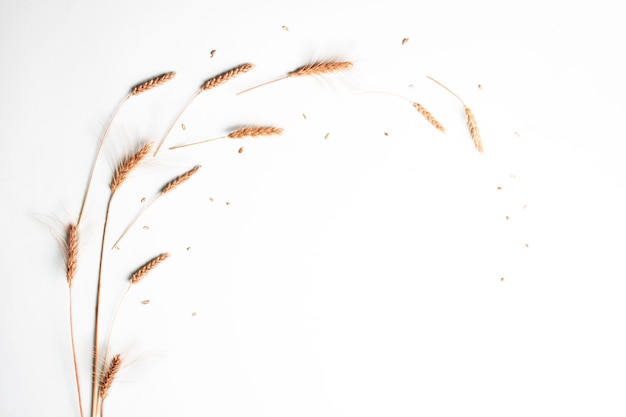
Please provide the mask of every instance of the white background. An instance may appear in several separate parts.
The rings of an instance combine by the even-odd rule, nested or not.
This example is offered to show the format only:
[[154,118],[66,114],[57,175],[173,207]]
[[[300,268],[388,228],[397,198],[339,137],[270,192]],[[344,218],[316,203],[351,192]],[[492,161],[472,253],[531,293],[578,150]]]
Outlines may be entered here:
[[[81,231],[81,253],[74,289],[78,358],[85,408],[89,408],[95,291],[104,211],[112,167],[141,141],[157,141],[204,80],[247,61],[256,69],[197,98],[167,141],[170,146],[221,135],[244,123],[285,127],[282,137],[213,142],[179,151],[164,151],[136,171],[117,193],[111,211],[108,244],[165,182],[199,163],[204,167],[189,182],[154,204],[115,251],[105,250],[101,336],[132,272],[155,255],[168,251],[172,256],[130,292],[122,307],[110,349],[123,354],[124,366],[107,397],[106,416],[618,416],[626,415],[625,258],[624,74],[623,41],[626,37],[622,16],[609,1],[443,2],[137,1],[21,0],[0,4],[0,416],[78,416],[68,325],[68,293],[60,244],[65,224],[76,220],[100,135],[116,105],[134,84],[166,71],[179,73],[170,83],[127,101],[116,119],[99,165]],[[354,70],[340,75],[285,80],[236,97],[237,91],[283,75],[306,63],[327,57],[354,61]],[[460,102],[425,77],[437,77],[461,96],[476,115],[486,149],[482,155],[473,148]],[[426,106],[448,129],[445,135],[435,130],[406,101],[387,95],[353,95],[363,90],[381,90],[403,95]]]

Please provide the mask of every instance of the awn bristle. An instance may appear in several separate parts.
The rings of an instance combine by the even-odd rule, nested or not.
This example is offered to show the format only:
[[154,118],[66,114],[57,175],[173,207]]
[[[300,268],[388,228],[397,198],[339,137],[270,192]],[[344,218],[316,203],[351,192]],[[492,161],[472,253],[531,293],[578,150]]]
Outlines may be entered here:
[[245,73],[253,69],[255,65],[246,63],[248,64],[243,64],[221,74],[206,81],[201,87],[201,91],[211,89],[220,85],[241,74]]
[[113,193],[119,188],[126,179],[131,171],[139,165],[142,161],[148,154],[150,150],[151,146],[150,141],[142,146],[139,150],[132,154],[127,156],[118,166],[116,170],[112,180],[110,184],[110,188]]
[[177,74],[174,72],[168,72],[163,74],[162,74],[151,79],[141,83],[132,88],[130,95],[133,96],[137,95],[152,89],[167,82],[173,78]]
[[273,135],[279,135],[283,133],[283,129],[275,127],[245,127],[232,132],[227,135],[228,138],[236,139],[246,137],[266,136]]
[[66,253],[66,275],[68,284],[71,288],[74,278],[76,271],[78,252],[78,229],[76,224],[72,224],[68,225],[66,232],[67,233],[65,245]]
[[465,108],[467,123],[470,130],[471,136],[475,146],[478,151],[482,153],[483,152],[483,148],[481,139],[476,119],[473,113],[468,106],[464,106]]
[[149,272],[170,256],[169,253],[164,253],[159,255],[148,262],[143,266],[139,269],[131,276],[130,281],[131,284],[136,284],[142,280]]
[[415,102],[413,102],[413,107],[427,120],[436,128],[442,132],[445,132],[445,129],[441,123],[435,119],[429,111],[420,104]]
[[112,358],[108,368],[101,376],[99,390],[99,394],[102,399],[105,399],[112,384],[116,375],[120,369],[122,362],[120,353]]
[[289,72],[287,76],[289,77],[306,76],[324,74],[334,72],[344,71],[349,69],[353,66],[353,62],[343,61],[321,61],[306,65],[305,65],[293,71]]
[[202,167],[198,164],[197,166],[175,178],[166,184],[162,189],[160,194],[162,195],[173,190],[181,184],[186,181],[198,171]]

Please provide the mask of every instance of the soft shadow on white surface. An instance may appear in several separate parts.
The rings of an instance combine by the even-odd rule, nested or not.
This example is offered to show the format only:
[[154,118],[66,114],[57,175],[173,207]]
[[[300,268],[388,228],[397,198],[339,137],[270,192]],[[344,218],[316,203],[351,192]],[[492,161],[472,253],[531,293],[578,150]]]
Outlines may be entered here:
[[[112,166],[140,141],[157,141],[204,80],[244,62],[255,63],[255,70],[197,98],[167,141],[168,146],[218,136],[245,123],[284,126],[282,137],[215,142],[161,154],[136,171],[115,197],[109,228],[109,244],[165,182],[197,164],[204,166],[194,178],[152,206],[115,251],[105,251],[102,335],[131,273],[156,254],[169,251],[171,257],[128,294],[112,339],[112,351],[124,353],[125,365],[107,400],[106,416],[126,415],[315,416],[483,416],[624,415],[625,340],[623,336],[625,171],[623,162],[624,64],[616,53],[625,30],[608,1],[586,6],[560,2],[495,6],[490,2],[383,3],[333,2],[109,2],[104,3],[28,1],[0,6],[0,115],[0,218],[2,234],[0,241],[0,416],[78,416],[67,316],[67,287],[59,241],[64,226],[77,216],[99,138],[112,110],[132,85],[165,71],[177,71],[176,79],[123,105],[98,168],[81,233],[81,253],[74,290],[78,357],[84,402],[89,409],[94,304],[102,224]],[[335,77],[285,80],[236,97],[235,92],[280,76],[305,63],[330,56],[354,61],[354,70]],[[473,148],[461,103],[425,77],[439,78],[461,96],[477,116],[486,151],[481,155]],[[446,135],[435,130],[405,101],[386,95],[352,93],[384,89],[424,104],[447,128]]]

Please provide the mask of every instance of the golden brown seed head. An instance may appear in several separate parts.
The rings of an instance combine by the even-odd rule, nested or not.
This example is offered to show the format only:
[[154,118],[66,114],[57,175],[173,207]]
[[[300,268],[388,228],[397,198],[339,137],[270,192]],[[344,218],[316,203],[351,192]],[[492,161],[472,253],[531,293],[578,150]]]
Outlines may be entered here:
[[254,64],[243,64],[221,74],[206,81],[201,87],[201,91],[203,91],[214,88],[226,82],[239,75],[246,73],[254,68]]
[[75,275],[77,262],[78,250],[78,233],[76,224],[71,224],[67,226],[66,235],[67,233],[66,240],[66,274],[67,280],[69,287],[72,287],[73,281]]
[[168,72],[141,83],[132,88],[130,95],[133,96],[137,95],[152,89],[167,82],[173,78],[177,74],[174,72]]
[[163,187],[161,191],[161,195],[165,194],[171,191],[187,180],[197,172],[202,166],[198,165],[181,175],[175,178],[168,183]]
[[473,142],[477,150],[482,153],[483,151],[483,147],[476,119],[473,113],[468,106],[464,106],[465,108],[467,124],[468,124]]
[[163,253],[152,259],[139,269],[131,276],[130,281],[131,284],[136,284],[142,280],[149,272],[170,256],[169,253]]
[[109,187],[114,194],[126,179],[131,171],[137,167],[148,154],[152,144],[148,142],[141,147],[134,153],[126,157],[118,166]]
[[288,73],[288,77],[292,77],[327,74],[328,73],[344,71],[349,69],[353,66],[352,62],[344,61],[320,61],[300,67],[293,71]]
[[120,369],[122,362],[120,354],[116,354],[112,359],[107,370],[102,374],[100,379],[99,394],[102,399],[105,399],[115,378],[116,375]]
[[415,102],[413,103],[412,103],[414,108],[421,114],[436,128],[442,132],[445,132],[445,129],[441,123],[436,120],[429,111],[420,104]]
[[276,127],[243,127],[245,128],[238,129],[228,134],[227,137],[233,139],[237,139],[247,137],[267,136],[274,135],[279,135],[283,133],[283,129]]

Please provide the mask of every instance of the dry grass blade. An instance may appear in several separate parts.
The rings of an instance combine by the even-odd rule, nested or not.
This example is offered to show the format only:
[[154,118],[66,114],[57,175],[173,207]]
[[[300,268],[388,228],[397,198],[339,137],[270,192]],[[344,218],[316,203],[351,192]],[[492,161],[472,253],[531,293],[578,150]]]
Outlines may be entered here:
[[480,135],[476,119],[473,113],[469,107],[465,106],[466,118],[468,126],[469,127],[472,139],[477,150],[482,153],[483,151],[482,141]]
[[165,260],[170,256],[169,253],[163,253],[152,259],[139,269],[131,276],[130,281],[131,284],[136,284],[140,282],[152,269],[156,268],[159,264]]
[[228,138],[235,139],[247,137],[267,136],[274,135],[279,135],[283,133],[283,129],[275,127],[244,127],[231,132],[227,136]]
[[131,171],[137,167],[148,154],[152,144],[148,142],[141,147],[134,153],[126,157],[118,166],[111,181],[110,186],[112,193],[116,192],[126,179]]
[[295,77],[320,75],[339,72],[348,70],[353,67],[353,63],[348,61],[323,60],[302,66],[286,74],[286,76],[260,84],[237,93],[237,95],[247,92],[262,86],[270,84],[283,79]]
[[66,276],[69,287],[73,287],[72,286],[76,271],[78,254],[78,229],[76,224],[72,224],[68,225],[66,232],[66,240],[65,244],[66,258]]
[[171,191],[192,177],[202,166],[198,165],[197,166],[175,178],[166,184],[161,190],[160,195],[163,195]]
[[130,95],[133,96],[137,95],[150,90],[171,80],[177,74],[174,72],[167,72],[137,85],[131,89]]
[[460,96],[459,96],[446,86],[440,82],[429,76],[426,77],[439,85],[457,98],[461,102],[464,107],[466,115],[466,119],[470,132],[473,142],[477,150],[482,153],[483,151],[483,147],[478,128],[476,119],[473,113],[470,109],[464,102]]
[[435,119],[429,111],[419,103],[413,102],[412,104],[415,109],[427,120],[436,128],[441,131],[445,133],[445,129],[441,123]]
[[122,364],[121,355],[117,354],[112,358],[108,368],[102,375],[100,380],[99,387],[99,394],[103,401],[106,397],[116,376],[120,369]]
[[169,148],[170,150],[177,149],[200,144],[216,140],[228,138],[231,139],[240,139],[246,137],[252,137],[265,136],[278,135],[282,134],[284,130],[281,128],[275,127],[255,126],[253,127],[244,127],[231,132],[228,135],[209,139],[205,140],[172,147]]
[[216,87],[232,79],[239,75],[246,73],[254,68],[253,64],[246,63],[238,66],[217,76],[212,78],[208,80],[202,85],[201,90],[202,91],[208,90]]

